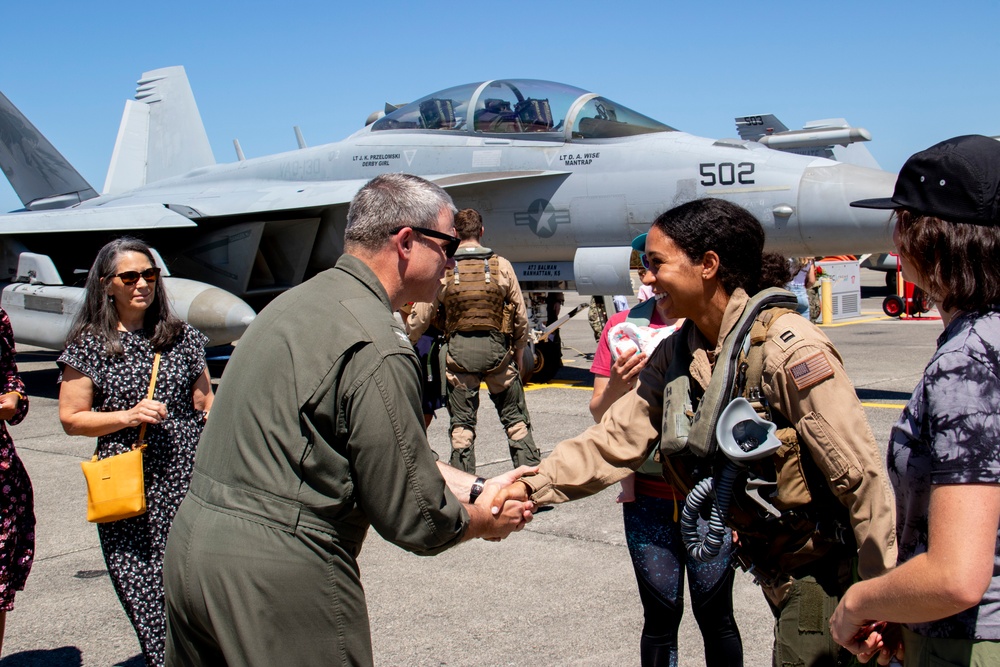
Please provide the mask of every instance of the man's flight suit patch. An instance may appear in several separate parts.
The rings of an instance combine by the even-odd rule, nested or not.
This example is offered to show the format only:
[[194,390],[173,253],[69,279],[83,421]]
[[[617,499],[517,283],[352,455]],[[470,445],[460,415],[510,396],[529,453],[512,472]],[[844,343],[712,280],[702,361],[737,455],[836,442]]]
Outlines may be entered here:
[[835,374],[833,368],[823,351],[819,351],[800,361],[790,368],[789,372],[798,390],[804,390]]

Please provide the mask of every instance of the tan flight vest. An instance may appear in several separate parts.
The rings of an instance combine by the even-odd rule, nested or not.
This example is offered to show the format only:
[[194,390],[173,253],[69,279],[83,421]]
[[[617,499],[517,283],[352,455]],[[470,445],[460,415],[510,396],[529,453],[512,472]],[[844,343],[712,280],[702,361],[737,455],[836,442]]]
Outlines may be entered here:
[[508,309],[505,300],[505,291],[497,282],[500,268],[498,259],[489,248],[483,248],[481,252],[467,254],[457,260],[455,268],[447,271],[441,301],[445,308],[445,329],[448,336],[456,332],[477,331],[500,331],[512,334],[512,317],[504,315]]
[[[709,387],[704,393],[686,377],[692,357],[687,345],[689,320],[673,338],[674,354],[665,379],[663,426],[660,453],[668,478],[687,490],[696,480],[685,478],[684,466],[673,466],[670,456],[692,454],[710,459],[719,473],[728,462],[715,441],[715,423],[722,409],[737,395],[749,400],[761,416],[779,426],[776,435],[784,444],[771,456],[755,462],[741,472],[734,485],[727,524],[739,532],[741,544],[736,556],[747,569],[751,564],[758,579],[774,580],[822,557],[841,544],[854,553],[856,549],[846,509],[837,501],[811,456],[801,448],[798,435],[787,418],[768,404],[762,391],[763,349],[769,327],[783,315],[794,312],[784,290],[769,289],[752,297],[741,318],[724,342]],[[745,492],[749,476],[775,484],[768,500],[782,515],[772,517]]]

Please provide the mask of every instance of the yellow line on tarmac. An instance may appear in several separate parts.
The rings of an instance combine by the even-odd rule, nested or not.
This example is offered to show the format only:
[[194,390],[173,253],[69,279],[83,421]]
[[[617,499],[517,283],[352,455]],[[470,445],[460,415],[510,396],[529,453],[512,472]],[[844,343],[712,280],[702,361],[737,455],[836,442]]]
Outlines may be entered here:
[[825,325],[817,325],[821,328],[830,328],[847,326],[864,323],[884,320],[895,319],[884,315],[883,316],[849,321],[850,322],[844,322]]
[[862,407],[879,408],[888,409],[901,410],[905,408],[905,404],[877,403],[866,402],[862,402]]
[[530,384],[524,388],[525,392],[549,388],[565,388],[592,391],[593,387],[580,382],[576,382],[560,380],[556,380],[541,384]]

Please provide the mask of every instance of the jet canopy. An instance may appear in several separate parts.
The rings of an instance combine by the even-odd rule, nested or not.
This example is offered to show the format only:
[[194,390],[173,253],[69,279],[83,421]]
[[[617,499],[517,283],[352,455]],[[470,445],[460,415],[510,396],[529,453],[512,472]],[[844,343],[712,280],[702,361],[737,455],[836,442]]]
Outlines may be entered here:
[[555,134],[567,140],[580,139],[608,139],[649,133],[673,131],[671,127],[593,93],[567,85],[542,80],[514,79],[471,83],[440,91],[403,106],[376,121],[370,131],[401,130],[428,130],[475,134],[527,135],[548,138]]

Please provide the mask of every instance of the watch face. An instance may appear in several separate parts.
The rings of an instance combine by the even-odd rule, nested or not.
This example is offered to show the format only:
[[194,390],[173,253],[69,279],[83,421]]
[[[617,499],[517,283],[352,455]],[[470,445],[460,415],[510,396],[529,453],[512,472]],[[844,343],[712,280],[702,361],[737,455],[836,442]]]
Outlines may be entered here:
[[483,478],[477,478],[473,483],[470,490],[470,502],[474,503],[475,501],[481,494],[484,488],[484,484],[486,480]]

